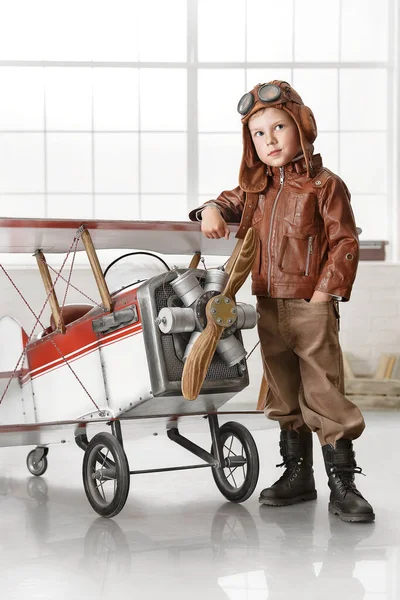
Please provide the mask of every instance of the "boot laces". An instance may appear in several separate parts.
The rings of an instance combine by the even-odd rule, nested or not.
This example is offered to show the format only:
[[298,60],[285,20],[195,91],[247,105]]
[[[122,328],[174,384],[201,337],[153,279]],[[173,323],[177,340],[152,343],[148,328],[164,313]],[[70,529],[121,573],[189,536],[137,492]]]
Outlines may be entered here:
[[331,472],[333,476],[338,478],[340,485],[341,489],[345,492],[345,496],[349,492],[355,493],[362,497],[360,492],[357,490],[354,478],[354,475],[357,474],[365,475],[360,467],[354,466],[356,467],[350,466],[346,467],[332,467]]
[[276,465],[277,468],[285,467],[285,471],[280,479],[284,479],[288,477],[291,480],[297,476],[300,469],[303,464],[303,457],[298,457],[285,457],[282,463]]

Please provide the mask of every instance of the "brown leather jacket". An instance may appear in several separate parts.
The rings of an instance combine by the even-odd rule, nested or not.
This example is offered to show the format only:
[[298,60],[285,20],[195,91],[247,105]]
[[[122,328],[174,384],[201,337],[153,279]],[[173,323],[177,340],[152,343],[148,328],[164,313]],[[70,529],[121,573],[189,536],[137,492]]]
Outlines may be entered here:
[[[218,205],[226,222],[242,222],[237,236],[242,237],[250,224],[255,228],[259,238],[259,248],[252,271],[252,294],[277,298],[311,298],[315,290],[342,297],[343,301],[349,300],[358,265],[359,251],[358,235],[350,202],[350,194],[344,182],[335,174],[323,167],[320,155],[314,155],[313,160],[314,173],[312,178],[307,177],[305,161],[301,159],[279,168],[268,167],[268,183],[263,193],[246,195],[240,187],[222,193],[212,202]],[[188,216],[196,221],[196,208]]]

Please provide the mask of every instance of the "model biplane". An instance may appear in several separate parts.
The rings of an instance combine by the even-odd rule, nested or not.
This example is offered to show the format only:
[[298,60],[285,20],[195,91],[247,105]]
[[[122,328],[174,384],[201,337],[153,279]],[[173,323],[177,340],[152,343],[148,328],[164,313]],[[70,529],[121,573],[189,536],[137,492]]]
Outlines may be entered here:
[[[45,298],[51,308],[50,323],[43,323],[43,308],[35,318],[35,328],[28,334],[10,315],[0,319],[0,335],[3,341],[0,359],[0,446],[35,445],[27,458],[27,468],[38,477],[46,471],[50,443],[65,441],[65,428],[72,428],[74,440],[83,451],[83,482],[88,501],[101,516],[114,517],[123,507],[129,494],[130,474],[209,466],[220,492],[229,500],[241,503],[252,494],[257,483],[259,467],[257,450],[250,432],[240,423],[233,421],[218,425],[219,408],[249,384],[241,330],[256,326],[257,314],[253,306],[234,302],[237,292],[249,274],[256,250],[256,237],[250,228],[244,240],[210,240],[201,235],[199,223],[171,222],[88,221],[0,219],[0,253],[34,253],[44,286]],[[168,438],[202,459],[203,464],[146,471],[130,471],[124,448],[121,423],[124,419],[165,417]],[[105,276],[120,260],[113,261],[103,273],[96,250],[109,249],[135,249],[134,253],[192,255],[188,268],[170,270],[164,260],[165,272],[141,281],[134,281],[110,291]],[[101,303],[66,304],[57,297],[55,286],[60,277],[70,285],[70,273],[67,280],[61,273],[68,257],[72,252],[72,265],[80,242],[85,249],[101,298]],[[208,420],[212,442],[209,452],[180,434],[177,420],[186,415],[205,415]],[[228,256],[234,251],[225,267],[197,269],[201,255]],[[53,278],[45,256],[49,253],[67,253],[61,269]],[[88,439],[87,425],[101,422],[110,426],[111,432],[101,432]]]

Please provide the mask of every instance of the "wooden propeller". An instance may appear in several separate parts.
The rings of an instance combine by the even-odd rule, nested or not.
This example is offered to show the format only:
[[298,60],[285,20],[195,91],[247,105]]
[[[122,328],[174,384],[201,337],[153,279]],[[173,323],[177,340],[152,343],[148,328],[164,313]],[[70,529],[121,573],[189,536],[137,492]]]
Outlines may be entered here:
[[247,278],[253,264],[257,247],[257,239],[254,229],[249,228],[244,239],[237,242],[233,254],[228,262],[226,270],[229,274],[229,279],[222,294],[211,298],[207,304],[206,309],[207,325],[194,344],[186,360],[183,371],[181,388],[183,396],[189,400],[195,400],[199,394],[222,333],[229,325],[225,317],[228,309],[232,315],[232,308],[235,308],[234,297]]

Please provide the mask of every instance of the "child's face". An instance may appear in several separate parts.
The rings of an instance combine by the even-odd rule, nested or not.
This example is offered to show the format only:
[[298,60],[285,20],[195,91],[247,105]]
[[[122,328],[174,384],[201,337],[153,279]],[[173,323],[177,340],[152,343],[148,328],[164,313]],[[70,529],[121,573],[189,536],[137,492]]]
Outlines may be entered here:
[[257,154],[261,161],[270,166],[277,167],[283,166],[293,160],[294,157],[301,152],[301,147],[299,133],[296,124],[289,114],[284,110],[271,107],[267,109],[261,114],[257,114],[249,121],[248,125],[250,132]]

